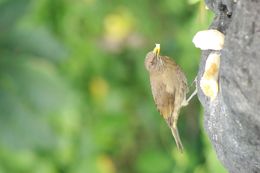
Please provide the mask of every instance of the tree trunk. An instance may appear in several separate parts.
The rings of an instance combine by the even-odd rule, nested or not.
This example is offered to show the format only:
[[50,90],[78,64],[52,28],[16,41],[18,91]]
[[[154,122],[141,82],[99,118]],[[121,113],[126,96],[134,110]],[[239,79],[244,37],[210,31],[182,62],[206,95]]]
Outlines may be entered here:
[[[219,159],[228,170],[232,173],[256,173],[260,172],[260,16],[260,0],[237,0],[237,2],[226,0],[205,0],[208,7],[213,10],[216,16],[210,28],[217,29],[225,34],[225,42],[223,50],[221,52],[221,58],[219,78],[219,92],[217,98],[211,102],[203,93],[198,86],[198,96],[205,110],[204,125],[210,139],[213,144]],[[207,57],[211,51],[203,51],[198,76],[198,85],[204,71],[205,63]]]

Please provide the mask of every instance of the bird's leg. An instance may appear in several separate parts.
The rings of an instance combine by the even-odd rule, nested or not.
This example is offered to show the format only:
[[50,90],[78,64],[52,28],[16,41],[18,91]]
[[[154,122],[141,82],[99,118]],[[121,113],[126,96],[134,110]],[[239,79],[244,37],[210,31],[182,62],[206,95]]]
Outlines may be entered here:
[[194,91],[188,99],[186,101],[188,106],[189,101],[197,94],[197,86]]
[[191,84],[191,87],[195,82],[195,86],[197,89],[197,75]]
[[195,88],[195,89],[191,95],[186,101],[186,99],[182,102],[182,106],[187,106],[188,105],[190,100],[197,94],[197,75],[191,85],[192,86],[196,81]]

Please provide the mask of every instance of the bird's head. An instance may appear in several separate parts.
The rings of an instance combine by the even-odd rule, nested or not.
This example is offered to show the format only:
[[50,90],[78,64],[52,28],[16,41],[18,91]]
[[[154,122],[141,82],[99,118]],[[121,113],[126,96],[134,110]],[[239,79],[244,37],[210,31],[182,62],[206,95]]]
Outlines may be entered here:
[[160,54],[159,56],[160,50],[160,44],[156,44],[156,46],[153,51],[151,51],[146,55],[145,62],[145,66],[148,71],[150,71],[156,68],[156,66],[157,66],[160,59]]

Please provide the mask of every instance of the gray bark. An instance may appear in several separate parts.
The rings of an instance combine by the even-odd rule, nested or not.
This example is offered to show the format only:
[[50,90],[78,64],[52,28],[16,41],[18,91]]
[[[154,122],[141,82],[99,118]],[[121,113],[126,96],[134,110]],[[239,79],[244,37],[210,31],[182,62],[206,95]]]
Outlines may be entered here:
[[[224,48],[221,52],[221,58],[219,80],[219,84],[220,90],[216,99],[212,102],[205,96],[198,86],[198,96],[205,110],[204,125],[208,135],[215,149],[219,159],[230,173],[260,173],[260,82],[260,0],[239,0],[236,2],[228,0],[205,0],[209,8],[215,12],[216,16],[210,28],[217,29],[225,34],[225,43]],[[211,51],[203,51],[197,81],[199,82],[204,70],[205,62],[207,57]]]

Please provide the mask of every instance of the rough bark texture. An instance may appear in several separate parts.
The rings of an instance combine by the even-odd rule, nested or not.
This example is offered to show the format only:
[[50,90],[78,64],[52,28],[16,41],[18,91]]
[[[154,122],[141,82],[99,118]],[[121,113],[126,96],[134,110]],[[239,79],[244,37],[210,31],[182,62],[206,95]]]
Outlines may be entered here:
[[[212,102],[204,95],[198,86],[198,96],[205,109],[205,115],[204,124],[207,132],[219,158],[228,171],[232,173],[260,173],[260,0],[237,0],[237,2],[226,0],[205,0],[208,7],[217,14],[210,28],[217,29],[225,34],[225,43],[224,48],[221,52],[221,58],[219,82],[220,90],[216,99]],[[202,76],[204,69],[206,59],[211,51],[203,51],[198,78],[198,83]]]

